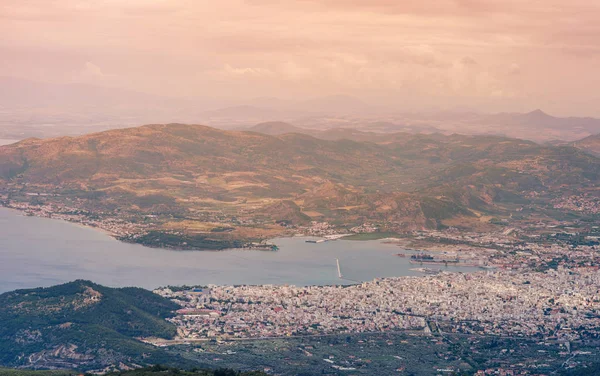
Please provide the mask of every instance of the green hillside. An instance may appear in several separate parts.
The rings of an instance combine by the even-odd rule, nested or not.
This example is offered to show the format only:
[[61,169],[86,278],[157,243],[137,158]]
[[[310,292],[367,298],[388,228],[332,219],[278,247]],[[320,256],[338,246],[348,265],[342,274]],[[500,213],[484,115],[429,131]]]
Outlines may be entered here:
[[0,365],[12,367],[77,369],[97,369],[116,364],[152,364],[165,363],[172,364],[178,361],[189,364],[150,345],[141,342],[135,338],[147,336],[171,338],[176,334],[176,328],[165,320],[179,306],[144,289],[134,288],[111,289],[85,281],[76,281],[55,287],[13,291],[0,296]]
[[[237,372],[231,369],[203,370],[193,369],[195,370],[183,370],[179,368],[173,368],[157,365],[155,366],[126,371],[112,372],[105,374],[111,376],[262,376],[267,374],[260,372]],[[68,376],[77,375],[77,372],[66,370],[38,370],[40,371],[18,369],[0,368],[0,376]]]
[[30,370],[24,369],[4,368],[0,367],[0,376],[71,376],[79,374],[75,371],[69,370]]

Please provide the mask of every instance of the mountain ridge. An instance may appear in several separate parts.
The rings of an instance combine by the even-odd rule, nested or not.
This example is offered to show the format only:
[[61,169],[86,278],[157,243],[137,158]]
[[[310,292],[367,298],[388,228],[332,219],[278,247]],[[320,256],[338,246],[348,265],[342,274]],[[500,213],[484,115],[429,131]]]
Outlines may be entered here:
[[[496,216],[524,219],[517,208],[540,206],[531,218],[558,218],[548,205],[554,199],[581,191],[595,191],[600,174],[600,160],[571,146],[551,147],[528,141],[496,136],[470,136],[434,134],[386,134],[354,133],[354,139],[332,137],[328,140],[296,133],[271,136],[254,132],[226,131],[200,125],[172,124],[154,124],[140,127],[109,131],[82,136],[43,140],[30,139],[16,144],[0,147],[0,193],[9,199],[4,204],[16,206],[23,202],[59,207],[74,207],[89,214],[123,218],[146,231],[181,231],[201,238],[181,242],[213,245],[216,240],[231,244],[240,239],[255,241],[287,232],[278,223],[306,226],[312,220],[332,222],[345,229],[367,222],[377,223],[380,229],[397,232],[457,225],[469,228],[489,229],[489,224],[479,217]],[[225,225],[232,230],[214,232]]]
[[176,335],[176,327],[164,319],[172,316],[178,305],[149,291],[138,288],[123,288],[115,289],[102,286],[83,280],[76,281],[47,288],[28,289],[9,292],[0,295],[0,350],[0,362],[3,366],[49,369],[97,369],[124,364],[134,368],[136,364],[178,363],[190,365],[191,363],[140,341],[136,338],[154,336],[172,338]]

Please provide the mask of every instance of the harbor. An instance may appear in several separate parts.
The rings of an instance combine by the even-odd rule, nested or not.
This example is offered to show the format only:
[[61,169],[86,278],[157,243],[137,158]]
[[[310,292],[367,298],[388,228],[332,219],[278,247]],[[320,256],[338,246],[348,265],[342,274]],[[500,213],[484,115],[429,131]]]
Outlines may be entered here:
[[[199,285],[210,284],[253,285],[264,284],[285,285],[346,285],[385,277],[418,276],[418,272],[409,270],[413,267],[408,260],[393,256],[398,250],[396,245],[383,244],[379,241],[351,241],[343,239],[321,243],[317,245],[305,242],[321,238],[309,237],[274,238],[268,241],[280,249],[274,253],[260,250],[241,250],[183,252],[120,242],[101,231],[60,220],[24,216],[17,211],[0,208],[0,226],[14,236],[0,238],[0,292],[41,286],[45,287],[79,279],[91,280],[110,287],[138,286],[152,289],[168,285]],[[481,269],[449,266],[446,270],[460,272],[474,272]],[[339,259],[341,278],[339,278],[335,259]]]

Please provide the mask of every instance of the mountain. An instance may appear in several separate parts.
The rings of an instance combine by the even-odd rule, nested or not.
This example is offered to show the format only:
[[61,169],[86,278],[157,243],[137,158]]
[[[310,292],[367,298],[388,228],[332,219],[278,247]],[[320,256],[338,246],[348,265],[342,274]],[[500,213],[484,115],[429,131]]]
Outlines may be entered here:
[[[325,131],[333,129],[351,129],[364,132],[387,133],[397,132],[493,135],[532,140],[541,143],[557,140],[571,142],[600,132],[600,120],[587,117],[573,117],[561,118],[550,115],[539,109],[528,113],[511,113],[485,114],[473,112],[450,112],[446,111],[402,113],[375,103],[367,103],[358,98],[345,95],[322,96],[306,100],[295,100],[272,98],[260,98],[236,101],[208,97],[190,98],[173,97],[167,92],[156,95],[118,88],[76,83],[66,84],[39,82],[10,77],[0,77],[0,139],[14,139],[19,140],[31,137],[49,138],[68,135],[73,136],[106,130],[128,127],[149,122],[198,122],[222,129],[236,129],[245,128],[250,124],[281,121],[303,128]],[[297,128],[290,133],[299,133]]]
[[[352,130],[361,132],[388,133],[404,132],[409,133],[443,133],[449,135],[454,133],[476,135],[491,135],[531,140],[540,143],[565,144],[600,132],[600,119],[570,117],[566,118],[554,117],[539,109],[526,113],[511,113],[485,114],[473,112],[464,112],[400,113],[392,114],[386,109],[374,111],[365,111],[363,116],[357,113],[337,111],[308,113],[310,112],[291,114],[283,110],[276,113],[266,114],[260,119],[280,119],[288,123],[305,128],[322,131],[327,131],[335,129]],[[303,132],[322,138],[329,136],[313,132]],[[293,132],[302,132],[296,128]]]
[[[322,130],[299,127],[286,122],[267,122],[258,124],[249,128],[242,128],[239,130],[255,132],[267,135],[271,135],[275,136],[294,133],[312,136],[319,139],[335,141],[340,140],[350,140],[360,142],[366,141],[383,143],[387,142],[391,142],[396,139],[406,137],[407,133],[383,131],[378,132],[370,131],[363,131],[353,128],[345,128],[339,127]],[[372,127],[386,126],[381,123],[374,123]]]
[[235,119],[237,122],[240,119],[245,119],[268,118],[277,117],[280,113],[279,111],[268,108],[257,107],[244,105],[236,106],[221,108],[214,110],[207,111],[202,113],[201,116],[205,118],[212,118]]
[[365,115],[385,112],[389,112],[389,109],[379,106],[368,104],[358,98],[346,95],[328,95],[302,100],[284,100],[272,97],[266,98],[256,98],[248,101],[247,105],[260,108],[267,109],[267,108],[288,113],[302,113],[315,115],[317,114],[340,115]]
[[600,119],[585,117],[555,117],[539,109],[526,113],[513,113],[483,114],[471,112],[459,113],[439,112],[428,114],[419,113],[406,115],[405,119],[409,120],[413,125],[425,125],[434,126],[443,131],[473,134],[489,134],[533,140],[539,142],[546,142],[555,140],[572,141],[600,132]]
[[225,107],[199,113],[196,119],[216,127],[224,129],[234,129],[244,127],[250,123],[267,123],[280,121],[284,122],[301,123],[307,120],[313,120],[326,123],[326,128],[330,128],[332,119],[339,116],[344,117],[380,116],[390,111],[384,108],[367,104],[359,99],[343,95],[334,95],[314,98],[307,100],[284,100],[276,98],[257,98],[238,105]]
[[308,135],[323,140],[351,140],[360,142],[363,141],[371,141],[375,142],[393,139],[397,137],[398,133],[382,133],[362,131],[352,128],[333,128],[325,130],[310,129],[296,126],[285,122],[264,122],[249,128],[243,128],[243,130],[269,135],[276,136],[294,133]]
[[163,363],[168,364],[192,365],[190,362],[139,341],[138,337],[155,337],[172,338],[176,333],[176,327],[163,319],[171,316],[180,306],[149,291],[137,288],[112,289],[86,281],[80,280],[55,287],[13,291],[0,296],[0,366],[51,369],[56,368],[90,370],[122,364],[128,366]]
[[522,114],[502,114],[490,115],[486,117],[490,124],[497,124],[503,126],[508,126],[509,128],[522,129],[524,133],[529,133],[527,127],[532,131],[543,133],[547,132],[551,134],[572,134],[567,137],[575,137],[580,134],[594,134],[600,132],[600,119],[575,117],[566,117],[564,118],[552,116],[539,109],[528,113]]
[[357,98],[345,95],[334,95],[330,96],[327,96],[315,98],[299,102],[294,105],[293,107],[301,110],[315,113],[338,114],[348,115],[351,114],[361,115],[385,112],[386,110],[380,107],[370,105]]
[[572,145],[577,148],[593,155],[600,157],[600,134],[596,134],[598,135],[593,135],[585,138],[581,140],[574,142]]
[[189,99],[173,97],[168,94],[156,95],[118,88],[78,83],[63,84],[40,82],[11,77],[0,77],[0,138],[13,139],[21,139],[29,137],[54,137],[68,135],[78,135],[110,129],[125,127],[157,120],[162,121],[190,121],[198,119],[204,112],[219,105],[219,101],[205,98],[197,99]]
[[[240,239],[254,241],[287,231],[277,224],[307,225],[310,220],[329,221],[345,229],[371,221],[384,230],[400,232],[416,229],[458,226],[473,229],[486,229],[489,223],[481,218],[497,216],[515,221],[534,221],[564,218],[550,204],[553,199],[597,190],[600,173],[600,160],[571,147],[542,146],[532,142],[502,137],[396,133],[392,134],[358,133],[355,140],[344,138],[322,139],[299,133],[272,136],[253,132],[226,131],[199,125],[160,124],[97,133],[78,137],[67,137],[45,140],[32,139],[0,147],[0,193],[10,207],[22,202],[70,213],[82,213],[96,221],[123,219],[135,228],[133,239],[160,240],[160,245],[206,244],[217,249],[233,245]],[[172,231],[189,237],[178,242],[171,237],[156,236],[154,231]]]
[[252,127],[246,129],[246,130],[260,133],[268,135],[280,135],[290,133],[300,133],[309,134],[310,130],[303,128],[301,128],[285,122],[263,122],[265,123],[260,123]]

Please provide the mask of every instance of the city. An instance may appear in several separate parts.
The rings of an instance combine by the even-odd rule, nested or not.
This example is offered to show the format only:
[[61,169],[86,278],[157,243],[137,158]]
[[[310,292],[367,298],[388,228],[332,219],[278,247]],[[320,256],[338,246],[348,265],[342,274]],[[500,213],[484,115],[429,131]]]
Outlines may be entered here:
[[458,273],[444,273],[434,276],[382,279],[351,286],[317,286],[305,287],[283,286],[209,286],[202,290],[173,291],[167,288],[157,290],[157,294],[171,299],[183,307],[172,320],[178,327],[180,339],[211,339],[256,338],[412,330],[548,339],[571,341],[598,337],[600,332],[600,277],[597,267],[568,270],[561,268],[545,272],[507,271],[466,274]]

